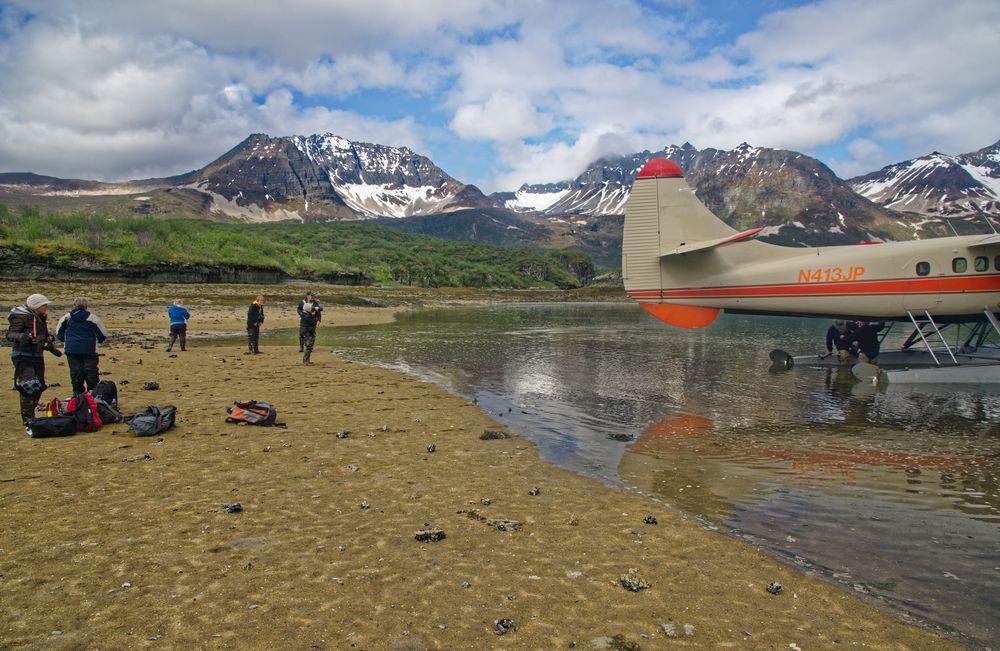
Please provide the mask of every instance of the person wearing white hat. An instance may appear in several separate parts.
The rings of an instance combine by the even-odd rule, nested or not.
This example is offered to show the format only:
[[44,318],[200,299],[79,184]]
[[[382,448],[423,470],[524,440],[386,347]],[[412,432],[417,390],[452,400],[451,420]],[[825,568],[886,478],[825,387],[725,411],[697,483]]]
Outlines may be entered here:
[[25,425],[33,418],[40,397],[46,386],[44,380],[44,350],[50,345],[54,338],[49,332],[47,326],[48,305],[52,302],[43,294],[33,294],[28,296],[25,304],[11,309],[8,316],[9,326],[5,338],[14,345],[11,354],[14,369],[14,388],[20,392],[20,407],[22,420]]

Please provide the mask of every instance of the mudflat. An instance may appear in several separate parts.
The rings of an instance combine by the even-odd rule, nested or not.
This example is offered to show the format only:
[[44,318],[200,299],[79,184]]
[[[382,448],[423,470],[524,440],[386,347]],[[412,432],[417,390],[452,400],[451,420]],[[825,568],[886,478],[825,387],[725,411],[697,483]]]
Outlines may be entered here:
[[[135,336],[104,347],[100,369],[118,384],[122,411],[134,414],[152,403],[177,405],[178,425],[159,436],[137,439],[120,424],[62,439],[30,439],[19,426],[16,392],[2,392],[0,419],[0,646],[7,648],[447,649],[670,648],[801,648],[938,649],[960,647],[883,612],[823,581],[807,577],[663,504],[556,468],[540,460],[531,444],[516,436],[483,439],[484,432],[507,432],[501,423],[462,399],[399,373],[340,360],[327,350],[316,350],[313,366],[303,367],[296,347],[264,347],[261,356],[195,337],[186,352],[165,353],[161,344]],[[224,423],[227,406],[245,398],[273,402],[285,427],[262,428]],[[65,397],[70,382],[64,361],[47,357],[48,397]],[[97,307],[112,328],[136,327],[126,308]],[[239,306],[218,327],[239,329]],[[418,532],[442,532],[438,542],[417,541]],[[326,322],[348,320],[333,307]],[[140,388],[148,380],[160,384],[155,392]]]

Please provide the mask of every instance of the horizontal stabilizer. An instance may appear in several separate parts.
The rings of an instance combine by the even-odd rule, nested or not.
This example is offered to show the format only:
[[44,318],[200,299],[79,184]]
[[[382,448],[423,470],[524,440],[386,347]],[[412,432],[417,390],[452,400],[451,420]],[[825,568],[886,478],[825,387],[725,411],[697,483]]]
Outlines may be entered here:
[[660,254],[661,258],[669,256],[681,255],[698,251],[703,251],[720,246],[754,238],[759,233],[763,230],[763,226],[758,228],[750,229],[736,234],[714,239],[687,243],[682,243],[676,247]]

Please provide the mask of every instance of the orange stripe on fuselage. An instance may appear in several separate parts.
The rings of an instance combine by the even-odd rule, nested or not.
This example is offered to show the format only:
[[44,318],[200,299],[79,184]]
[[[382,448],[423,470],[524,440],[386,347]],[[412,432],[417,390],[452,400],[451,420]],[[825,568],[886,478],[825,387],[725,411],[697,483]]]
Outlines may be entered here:
[[726,298],[792,296],[831,296],[902,294],[944,294],[974,292],[1000,292],[1000,274],[945,277],[894,279],[821,283],[798,283],[728,286],[714,286],[698,288],[664,288],[660,290],[637,290],[628,292],[628,296],[635,299],[650,298]]

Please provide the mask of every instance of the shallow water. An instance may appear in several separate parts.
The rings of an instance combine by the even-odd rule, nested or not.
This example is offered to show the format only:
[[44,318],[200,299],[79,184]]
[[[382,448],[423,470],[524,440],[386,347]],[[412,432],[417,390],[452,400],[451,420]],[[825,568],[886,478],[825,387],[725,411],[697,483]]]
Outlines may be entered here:
[[[878,388],[856,382],[846,370],[807,368],[769,374],[767,352],[778,347],[798,353],[818,351],[827,323],[817,320],[724,316],[704,332],[668,328],[631,304],[536,304],[423,311],[405,315],[392,325],[322,330],[319,343],[348,358],[390,366],[432,380],[471,399],[537,445],[543,457],[563,467],[663,499],[802,567],[959,633],[972,645],[1000,645],[1000,391],[974,386],[938,386],[916,390],[898,386]],[[635,437],[628,444],[608,438],[615,434]],[[273,341],[294,337],[290,331],[275,334]]]

